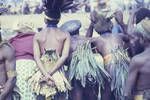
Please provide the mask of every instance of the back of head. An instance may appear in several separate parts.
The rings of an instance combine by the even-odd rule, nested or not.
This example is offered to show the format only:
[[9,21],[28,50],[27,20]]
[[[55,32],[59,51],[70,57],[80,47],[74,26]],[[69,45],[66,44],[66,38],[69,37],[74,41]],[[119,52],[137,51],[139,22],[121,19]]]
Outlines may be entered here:
[[70,4],[71,6],[73,2],[73,0],[43,0],[45,10],[45,14],[46,18],[45,16],[46,21],[46,25],[47,24],[57,25],[59,21],[61,16],[61,12],[65,11],[63,10],[71,9],[71,8]]
[[94,23],[94,27],[95,31],[99,33],[100,34],[108,32],[112,32],[111,31],[113,25],[110,19],[105,17],[104,15],[100,14],[95,11],[93,12],[94,16],[93,15],[95,22]]
[[144,40],[149,41],[150,41],[150,19],[146,18],[147,19],[143,19],[140,23],[138,23],[135,29],[135,31],[140,38],[141,36]]
[[33,31],[34,27],[33,23],[21,20],[16,20],[12,28],[13,31],[19,33],[27,33],[34,32],[34,29]]
[[136,19],[136,24],[137,24],[141,21],[147,17],[150,18],[150,10],[146,8],[141,8],[135,13]]
[[59,10],[55,10],[51,9],[53,10],[46,10],[45,13],[45,22],[48,26],[48,24],[54,25],[57,25],[60,19],[61,15]]

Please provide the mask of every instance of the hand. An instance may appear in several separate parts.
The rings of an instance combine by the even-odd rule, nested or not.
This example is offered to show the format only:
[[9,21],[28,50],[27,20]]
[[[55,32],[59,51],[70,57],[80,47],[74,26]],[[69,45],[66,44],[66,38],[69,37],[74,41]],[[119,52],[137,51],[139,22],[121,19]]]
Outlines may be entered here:
[[46,84],[52,87],[56,86],[55,85],[55,83],[53,81],[49,80],[45,82],[48,83]]
[[40,82],[41,82],[45,81],[48,85],[53,86],[55,85],[53,77],[48,74],[47,72],[42,78]]
[[54,81],[53,77],[48,73],[47,73],[43,75],[45,76],[44,77],[48,80]]
[[45,73],[42,77],[41,75],[40,82],[51,80],[49,81],[54,81],[52,77],[47,73]]
[[48,76],[45,76],[46,81],[47,85],[48,85],[53,87],[55,84],[53,79],[50,75],[46,75]]
[[116,11],[114,14],[115,19],[117,22],[117,23],[122,25],[123,23],[123,15],[122,11]]

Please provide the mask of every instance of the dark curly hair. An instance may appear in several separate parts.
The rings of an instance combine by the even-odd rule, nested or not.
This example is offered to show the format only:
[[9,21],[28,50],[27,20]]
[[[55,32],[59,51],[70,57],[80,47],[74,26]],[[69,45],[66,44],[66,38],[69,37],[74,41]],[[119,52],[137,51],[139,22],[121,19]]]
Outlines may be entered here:
[[61,12],[66,11],[64,10],[72,9],[70,8],[74,7],[73,0],[41,0],[43,1],[45,14],[48,18],[46,20],[47,23],[51,23],[56,24],[58,23],[61,16]]
[[146,8],[140,8],[135,14],[136,20],[136,24],[137,24],[143,20],[143,19],[147,17],[150,18],[150,10]]

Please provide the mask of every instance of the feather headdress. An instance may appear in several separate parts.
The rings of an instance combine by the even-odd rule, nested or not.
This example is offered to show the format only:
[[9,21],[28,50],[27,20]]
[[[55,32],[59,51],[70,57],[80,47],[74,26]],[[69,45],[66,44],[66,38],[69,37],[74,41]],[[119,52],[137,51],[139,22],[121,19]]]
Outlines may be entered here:
[[73,0],[43,0],[44,5],[45,13],[46,16],[56,20],[60,18],[61,14],[61,12],[65,11],[66,10],[70,9],[76,6],[77,5],[73,4]]

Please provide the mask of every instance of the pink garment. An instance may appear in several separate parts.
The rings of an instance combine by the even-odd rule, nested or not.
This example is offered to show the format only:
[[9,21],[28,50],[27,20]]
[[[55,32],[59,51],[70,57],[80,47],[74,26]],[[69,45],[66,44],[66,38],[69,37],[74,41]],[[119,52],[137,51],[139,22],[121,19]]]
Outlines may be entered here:
[[15,49],[15,55],[17,60],[20,59],[34,59],[33,56],[33,39],[34,33],[27,33],[21,34],[23,33],[18,33],[18,35],[10,39],[10,43],[12,44]]

